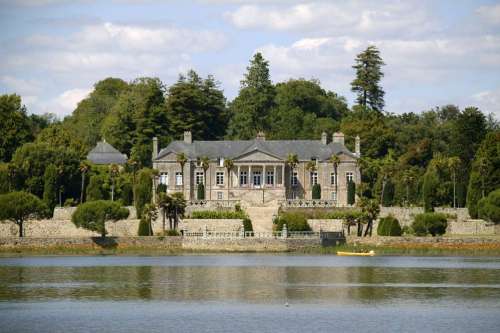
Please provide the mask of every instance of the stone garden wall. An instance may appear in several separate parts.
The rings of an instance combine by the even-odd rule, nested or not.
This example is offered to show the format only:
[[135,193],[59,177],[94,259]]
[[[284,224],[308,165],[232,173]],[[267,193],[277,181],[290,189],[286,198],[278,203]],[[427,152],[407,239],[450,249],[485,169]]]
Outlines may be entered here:
[[307,222],[311,228],[313,232],[321,232],[319,231],[328,232],[341,232],[343,229],[343,221],[340,219],[308,219]]
[[243,229],[243,219],[183,219],[179,224],[179,229],[189,232],[203,232],[206,226],[209,231],[226,232],[238,232]]

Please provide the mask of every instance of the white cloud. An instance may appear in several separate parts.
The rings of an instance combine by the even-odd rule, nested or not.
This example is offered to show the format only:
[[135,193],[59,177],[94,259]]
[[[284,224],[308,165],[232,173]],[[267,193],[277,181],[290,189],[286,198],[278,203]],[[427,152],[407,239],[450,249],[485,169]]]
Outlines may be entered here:
[[477,93],[472,96],[472,101],[483,111],[487,113],[492,113],[495,115],[496,119],[500,119],[500,88],[493,90],[488,90]]
[[54,98],[46,102],[39,102],[40,113],[52,113],[61,118],[70,114],[76,107],[78,103],[89,95],[92,90],[90,89],[74,88],[76,89],[70,89],[63,92]]
[[490,5],[480,6],[476,11],[477,14],[483,19],[487,22],[493,24],[500,24],[500,4],[493,4],[495,5]]
[[395,2],[387,1],[365,2],[323,2],[317,1],[315,2],[285,6],[271,5],[243,5],[233,11],[225,13],[225,17],[235,26],[242,29],[266,29],[288,31],[312,32],[339,36],[347,34],[354,34],[361,35],[381,33],[392,34],[396,33],[410,35],[427,32],[435,27],[435,23],[432,14],[418,1]]

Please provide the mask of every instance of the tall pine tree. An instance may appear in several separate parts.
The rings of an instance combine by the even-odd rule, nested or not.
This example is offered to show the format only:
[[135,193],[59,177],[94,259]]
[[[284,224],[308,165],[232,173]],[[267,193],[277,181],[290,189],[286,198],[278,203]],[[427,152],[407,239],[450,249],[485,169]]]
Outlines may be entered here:
[[247,72],[241,83],[239,94],[230,105],[231,118],[227,132],[227,136],[232,139],[253,139],[258,131],[269,131],[268,119],[271,109],[274,105],[275,89],[270,79],[269,68],[269,64],[263,57],[261,53],[256,53],[251,61],[250,66],[247,67]]
[[385,65],[381,57],[379,51],[375,46],[371,45],[364,51],[357,55],[353,68],[356,70],[356,78],[351,83],[351,90],[357,94],[357,103],[366,108],[367,106],[376,111],[382,111],[385,105],[384,98],[385,93],[379,83],[384,74],[381,70],[381,66]]

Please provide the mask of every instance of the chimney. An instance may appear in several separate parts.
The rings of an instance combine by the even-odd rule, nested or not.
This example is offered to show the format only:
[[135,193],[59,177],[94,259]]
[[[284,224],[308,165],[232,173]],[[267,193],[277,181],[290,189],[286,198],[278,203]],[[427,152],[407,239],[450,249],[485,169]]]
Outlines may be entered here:
[[154,160],[158,155],[158,141],[157,137],[153,137],[153,147],[152,156]]
[[321,136],[321,140],[322,144],[326,145],[327,143],[327,134],[326,132],[322,132]]
[[337,132],[333,134],[332,138],[334,143],[339,143],[343,145],[344,145],[344,134],[341,132]]
[[360,138],[358,134],[355,138],[355,153],[359,158],[360,156]]
[[257,133],[256,139],[259,140],[265,141],[266,140],[265,133],[262,131],[261,131]]
[[190,144],[192,143],[192,135],[191,131],[184,131],[184,142]]

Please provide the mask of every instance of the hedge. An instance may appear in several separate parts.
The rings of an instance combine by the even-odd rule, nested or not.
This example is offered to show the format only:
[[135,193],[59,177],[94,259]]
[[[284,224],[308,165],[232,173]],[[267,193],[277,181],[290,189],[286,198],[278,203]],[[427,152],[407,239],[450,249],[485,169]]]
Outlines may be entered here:
[[276,230],[280,231],[283,229],[283,225],[286,224],[288,231],[312,231],[308,223],[307,224],[307,219],[306,214],[300,213],[290,212],[286,212],[281,214],[276,218],[274,219],[273,223],[275,226]]
[[377,229],[377,234],[380,236],[401,236],[402,234],[402,229],[398,220],[394,217],[390,215],[388,216],[380,219],[379,222]]
[[416,236],[420,236],[433,235],[431,236],[441,235],[446,232],[447,224],[447,218],[445,214],[439,213],[425,213],[416,215],[414,222],[412,224],[412,228]]

